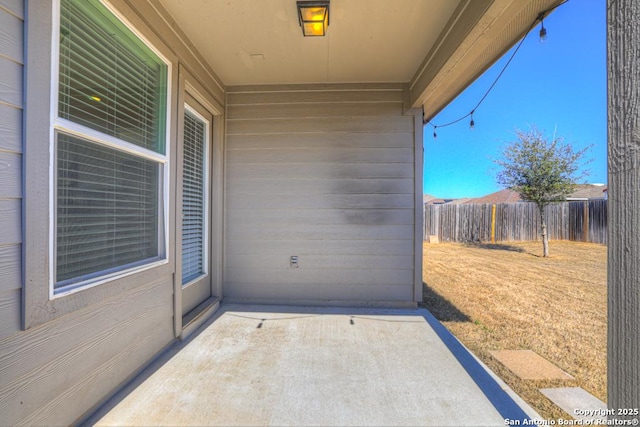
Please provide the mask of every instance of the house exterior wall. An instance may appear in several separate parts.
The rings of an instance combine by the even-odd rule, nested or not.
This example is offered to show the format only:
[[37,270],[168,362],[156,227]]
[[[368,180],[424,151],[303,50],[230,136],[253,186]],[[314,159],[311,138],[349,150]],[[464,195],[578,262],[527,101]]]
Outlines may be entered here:
[[22,242],[21,229],[21,209],[22,189],[21,185],[22,163],[22,125],[23,95],[22,91],[23,51],[23,31],[24,21],[22,0],[14,1],[1,0],[0,5],[0,77],[0,150],[0,231],[0,295],[0,338],[20,328],[21,257]]
[[[415,227],[416,146],[422,147],[422,135],[416,136],[416,117],[402,112],[403,89],[400,85],[306,86],[256,87],[230,88],[227,94],[225,208],[225,267],[223,291],[226,299],[255,302],[390,305],[415,305],[416,268]],[[298,256],[298,269],[290,266],[291,256]]]
[[[48,283],[35,279],[46,272],[49,261],[46,251],[39,256],[34,248],[46,247],[47,232],[41,233],[29,224],[48,224],[47,194],[34,194],[33,183],[43,180],[48,187],[47,167],[35,167],[38,156],[48,152],[48,140],[38,133],[48,125],[32,126],[35,121],[48,121],[50,79],[32,79],[39,73],[49,73],[50,52],[47,41],[33,47],[39,37],[51,37],[51,1],[27,2],[20,0],[0,0],[0,421],[1,425],[69,425],[81,419],[103,402],[172,342],[179,333],[174,322],[175,266],[175,182],[168,188],[170,236],[167,264],[77,293],[63,302],[66,315],[51,313],[52,319],[30,325],[23,319],[40,308],[24,300],[25,290],[47,289]],[[171,147],[175,150],[177,137],[178,103],[185,99],[178,86],[179,69],[184,69],[197,87],[211,89],[205,96],[211,99],[222,98],[223,89],[210,70],[204,68],[191,49],[159,14],[153,2],[112,0],[111,4],[170,59],[172,72]],[[170,168],[171,177],[175,176],[176,165],[174,161]],[[43,102],[33,102],[39,95]],[[153,22],[153,31],[146,21]]]
[[[215,175],[220,182],[226,178],[226,241],[219,273],[224,297],[263,301],[414,305],[421,291],[420,219],[421,163],[422,125],[415,112],[402,114],[404,87],[395,85],[305,86],[235,90],[228,94],[230,120],[218,119],[217,130],[232,146],[224,152],[226,173],[220,167]],[[168,193],[170,231],[167,264],[60,298],[53,306],[40,306],[31,299],[31,291],[47,289],[49,204],[47,200],[51,185],[48,178],[49,134],[51,80],[50,75],[51,0],[27,3],[21,0],[0,0],[0,255],[0,418],[3,424],[67,425],[83,419],[180,335],[179,283],[176,279],[176,153],[180,106],[185,98],[185,88],[195,88],[208,104],[224,107],[226,89],[156,1],[110,0],[110,4],[169,59],[172,72],[170,182]],[[299,269],[289,269],[289,256],[299,256]],[[222,221],[213,231],[223,235]]]

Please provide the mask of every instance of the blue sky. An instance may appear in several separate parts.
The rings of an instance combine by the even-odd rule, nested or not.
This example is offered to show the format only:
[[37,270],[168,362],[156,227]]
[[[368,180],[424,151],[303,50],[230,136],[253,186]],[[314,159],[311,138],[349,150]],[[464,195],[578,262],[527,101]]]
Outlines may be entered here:
[[[550,138],[555,134],[578,149],[594,144],[587,156],[594,161],[586,167],[591,171],[588,183],[607,183],[606,154],[607,139],[606,80],[606,5],[604,1],[588,0],[570,0],[558,8],[543,21],[549,35],[545,44],[539,41],[539,24],[533,29],[499,81],[480,107],[474,112],[475,130],[469,130],[469,118],[451,126],[437,129],[437,139],[433,139],[433,127],[427,124],[424,129],[424,193],[443,198],[478,197],[502,189],[495,181],[496,167],[491,159],[499,156],[502,147],[515,139],[514,129],[528,130],[534,124]],[[470,112],[493,82],[512,53],[513,48],[509,52],[436,116],[430,121],[436,125],[450,122]]]

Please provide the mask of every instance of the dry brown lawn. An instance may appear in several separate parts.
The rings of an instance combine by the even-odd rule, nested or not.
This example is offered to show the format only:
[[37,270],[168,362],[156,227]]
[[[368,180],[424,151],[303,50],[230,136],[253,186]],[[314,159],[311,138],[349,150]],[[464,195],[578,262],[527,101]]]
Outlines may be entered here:
[[[470,245],[450,243],[424,244],[424,263],[425,305],[451,332],[545,418],[568,418],[567,414],[551,403],[538,389],[548,387],[581,387],[606,402],[606,331],[607,325],[606,290],[606,246],[575,242],[551,241],[549,258],[541,258],[542,246],[541,242],[511,242],[507,244],[482,244]],[[564,381],[543,381],[521,380],[490,356],[489,350],[529,349],[539,354],[573,376],[576,380]]]

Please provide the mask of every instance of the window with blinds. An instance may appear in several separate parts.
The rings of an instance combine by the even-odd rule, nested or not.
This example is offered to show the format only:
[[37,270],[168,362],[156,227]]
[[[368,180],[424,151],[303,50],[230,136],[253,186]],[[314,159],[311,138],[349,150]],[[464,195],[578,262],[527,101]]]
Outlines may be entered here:
[[206,239],[205,230],[206,212],[205,183],[207,167],[206,161],[207,123],[185,108],[184,122],[183,159],[182,241],[182,276],[184,285],[206,273],[205,258],[205,245]]
[[158,256],[158,167],[156,163],[60,133],[57,139],[57,201],[57,278],[59,282],[122,266]]
[[166,79],[167,66],[128,29],[97,1],[77,0],[63,0],[61,4],[60,21],[60,46],[58,111],[60,117],[156,152],[164,154]]
[[[167,65],[98,0],[62,0],[60,4],[60,30],[58,96],[58,118],[55,125],[56,162],[55,235],[55,289],[60,288],[160,259],[163,255],[163,232],[164,226],[162,177],[167,167],[165,152],[166,129]],[[130,143],[139,148],[132,151]]]

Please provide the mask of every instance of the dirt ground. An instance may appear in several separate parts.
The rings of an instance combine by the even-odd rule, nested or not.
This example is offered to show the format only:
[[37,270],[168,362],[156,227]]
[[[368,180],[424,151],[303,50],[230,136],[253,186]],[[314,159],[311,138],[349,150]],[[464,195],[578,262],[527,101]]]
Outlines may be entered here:
[[[452,243],[424,244],[424,267],[423,274],[425,306],[463,343],[545,418],[569,418],[567,414],[549,401],[538,389],[548,387],[581,387],[606,403],[606,345],[607,311],[606,288],[606,246],[579,242],[551,241],[549,258],[542,258],[542,242],[510,242],[506,244],[458,244]],[[573,376],[576,380],[535,381],[519,379],[488,353],[493,350],[513,350],[528,349],[539,354]]]

